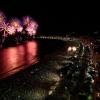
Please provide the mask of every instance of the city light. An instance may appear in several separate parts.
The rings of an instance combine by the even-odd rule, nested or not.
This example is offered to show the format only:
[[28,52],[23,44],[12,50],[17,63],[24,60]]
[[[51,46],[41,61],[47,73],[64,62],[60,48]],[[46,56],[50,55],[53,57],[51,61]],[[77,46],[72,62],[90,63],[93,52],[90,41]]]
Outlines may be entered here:
[[74,46],[72,47],[68,47],[68,51],[70,52],[74,52],[78,49]]
[[72,49],[75,53],[76,49],[77,51],[76,47],[72,47]]
[[73,49],[70,47],[68,47],[68,51],[71,51]]

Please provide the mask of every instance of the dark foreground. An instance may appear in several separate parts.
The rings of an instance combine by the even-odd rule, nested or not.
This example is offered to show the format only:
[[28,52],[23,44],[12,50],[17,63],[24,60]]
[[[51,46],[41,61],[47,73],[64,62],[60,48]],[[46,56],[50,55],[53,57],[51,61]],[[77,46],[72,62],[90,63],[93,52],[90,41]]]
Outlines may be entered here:
[[[92,94],[93,92],[92,87],[93,75],[93,71],[92,67],[90,63],[91,63],[90,51],[85,47],[78,41],[65,41],[67,42],[63,42],[63,45],[59,44],[57,44],[58,46],[55,45],[56,48],[54,51],[50,46],[48,51],[51,51],[50,48],[52,49],[52,52],[50,52],[44,56],[39,57],[42,58],[39,62],[24,70],[18,72],[13,75],[6,78],[0,80],[0,100],[92,100]],[[73,47],[73,46],[77,47],[77,51],[69,53],[68,48],[69,46]],[[44,47],[42,50],[42,51],[46,51]],[[54,44],[52,44],[53,45],[54,47]]]

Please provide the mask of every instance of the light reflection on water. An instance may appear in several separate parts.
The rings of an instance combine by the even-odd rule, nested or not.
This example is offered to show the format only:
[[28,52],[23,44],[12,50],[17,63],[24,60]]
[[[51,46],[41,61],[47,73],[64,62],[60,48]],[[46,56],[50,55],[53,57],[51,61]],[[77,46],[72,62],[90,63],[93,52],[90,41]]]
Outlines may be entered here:
[[9,76],[9,75],[14,73],[22,69],[24,69],[32,64],[36,63],[37,61],[37,59],[38,45],[36,41],[32,41],[28,42],[23,45],[19,45],[15,47],[11,47],[0,50],[0,78],[7,76]]

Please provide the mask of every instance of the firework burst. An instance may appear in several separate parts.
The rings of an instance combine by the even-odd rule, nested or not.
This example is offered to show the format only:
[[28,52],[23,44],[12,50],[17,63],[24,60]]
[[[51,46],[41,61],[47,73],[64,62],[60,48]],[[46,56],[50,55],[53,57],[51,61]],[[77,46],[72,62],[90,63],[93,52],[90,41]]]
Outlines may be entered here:
[[23,28],[19,19],[15,18],[16,19],[12,19],[10,22],[11,29],[12,27],[14,31],[15,28],[16,32],[22,32]]
[[8,28],[8,23],[2,22],[0,25],[0,32],[3,32],[3,35],[4,37],[7,36]]
[[4,13],[0,11],[0,25],[1,23],[2,25],[3,21],[4,23],[6,18]]
[[2,37],[2,41],[1,45],[4,43],[5,39],[8,35],[7,29],[8,25],[8,23],[3,22],[1,23],[0,24],[0,32],[3,32]]
[[[31,36],[36,34],[38,28],[38,24],[35,22],[37,21],[35,21],[29,16],[25,16],[23,19],[23,27],[21,22],[18,18],[14,18],[8,22],[6,22],[5,18],[6,20],[6,18],[3,12],[0,11],[0,32],[3,32],[3,36],[5,37],[10,34],[11,35],[15,34],[15,33],[24,31],[24,29],[26,33],[27,31],[27,34]],[[24,27],[26,28],[23,28]]]
[[29,35],[35,35],[38,27],[38,25],[35,21],[31,21],[27,27],[26,30],[27,31]]
[[7,28],[7,33],[10,35],[15,34],[16,30],[15,27],[9,25]]
[[22,32],[23,31],[23,27],[21,26],[20,25],[17,29],[17,32]]
[[28,26],[33,19],[29,16],[25,16],[24,18],[23,16],[23,25]]
[[19,19],[15,18],[10,21],[10,25],[16,28],[18,28],[20,26],[20,22]]

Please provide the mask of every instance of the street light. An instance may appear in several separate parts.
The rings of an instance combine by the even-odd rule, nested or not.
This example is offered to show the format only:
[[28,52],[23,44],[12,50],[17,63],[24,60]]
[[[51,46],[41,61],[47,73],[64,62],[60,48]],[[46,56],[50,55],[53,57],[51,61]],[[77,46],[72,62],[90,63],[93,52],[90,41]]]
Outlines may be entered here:
[[74,52],[78,49],[74,46],[70,47],[68,47],[68,51],[70,52]]

